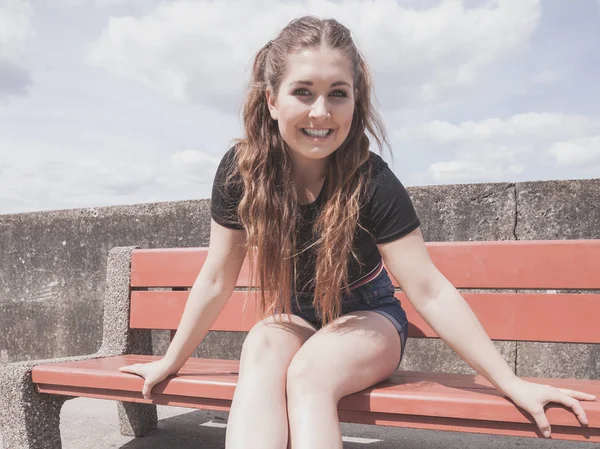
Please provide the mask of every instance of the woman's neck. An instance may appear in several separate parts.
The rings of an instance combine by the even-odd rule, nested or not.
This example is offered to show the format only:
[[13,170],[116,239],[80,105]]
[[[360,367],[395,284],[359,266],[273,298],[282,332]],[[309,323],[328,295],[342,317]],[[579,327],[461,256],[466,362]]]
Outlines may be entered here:
[[328,160],[315,160],[305,159],[302,161],[293,161],[294,173],[294,178],[297,189],[299,204],[309,204],[316,200],[325,182],[328,165]]
[[327,174],[328,162],[329,158],[323,159],[312,159],[295,157],[295,155],[290,155],[291,157],[295,181],[298,186],[306,186],[308,187],[322,184]]

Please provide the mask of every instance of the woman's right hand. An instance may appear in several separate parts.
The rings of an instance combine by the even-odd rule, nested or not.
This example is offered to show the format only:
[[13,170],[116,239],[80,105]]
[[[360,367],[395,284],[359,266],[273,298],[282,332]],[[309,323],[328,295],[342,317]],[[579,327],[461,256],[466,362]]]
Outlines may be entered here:
[[119,371],[142,376],[145,380],[142,391],[143,397],[146,399],[150,399],[151,389],[158,383],[167,378],[170,374],[174,374],[177,370],[174,370],[163,358],[152,362],[130,365],[119,368]]

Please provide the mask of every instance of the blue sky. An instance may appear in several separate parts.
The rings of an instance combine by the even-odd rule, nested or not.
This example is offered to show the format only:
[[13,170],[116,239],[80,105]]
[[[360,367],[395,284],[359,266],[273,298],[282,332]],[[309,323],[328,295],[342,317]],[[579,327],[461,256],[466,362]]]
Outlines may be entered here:
[[374,72],[375,88],[394,154],[393,170],[405,185],[595,178],[600,177],[600,4],[597,0],[506,0],[488,1],[460,0],[285,1],[265,0],[221,1],[87,0],[0,0],[0,214],[163,201],[208,198],[215,168],[232,139],[241,135],[239,111],[253,53],[293,18],[305,14],[336,18],[349,27]]

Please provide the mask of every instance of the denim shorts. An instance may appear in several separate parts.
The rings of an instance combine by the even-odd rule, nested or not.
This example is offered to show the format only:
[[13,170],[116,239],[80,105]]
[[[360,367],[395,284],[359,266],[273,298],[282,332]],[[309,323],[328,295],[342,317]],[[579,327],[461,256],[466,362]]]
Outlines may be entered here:
[[[356,311],[370,311],[378,313],[388,318],[398,331],[401,341],[401,348],[400,361],[402,360],[408,336],[408,320],[399,300],[394,295],[395,289],[387,272],[384,267],[379,275],[365,284],[350,290],[350,295],[342,293],[341,316]],[[323,326],[321,320],[317,315],[316,311],[312,305],[312,293],[298,292],[292,300],[292,313],[306,320],[318,330]]]

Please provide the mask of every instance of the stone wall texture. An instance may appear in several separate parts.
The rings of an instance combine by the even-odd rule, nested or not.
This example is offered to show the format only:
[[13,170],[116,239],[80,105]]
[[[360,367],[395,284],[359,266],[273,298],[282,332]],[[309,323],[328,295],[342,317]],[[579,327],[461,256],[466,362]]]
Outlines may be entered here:
[[[0,364],[21,360],[89,354],[98,350],[101,341],[103,301],[105,289],[106,261],[109,250],[116,246],[138,246],[142,248],[207,246],[209,242],[210,220],[208,200],[188,201],[29,213],[0,216]],[[576,239],[600,239],[600,179],[589,180],[432,186],[408,188],[422,222],[423,233],[427,241],[452,241]],[[497,342],[499,349],[519,375],[571,377],[600,379],[600,345],[580,345]],[[408,342],[403,369],[457,372],[473,371],[441,341],[415,338]],[[241,333],[211,332],[195,353],[200,357],[238,358],[245,335]],[[155,354],[164,353],[168,344],[168,333],[155,330],[153,337]]]
[[[516,235],[521,240],[580,239],[600,239],[600,178],[581,182],[573,181],[560,181],[539,183],[531,182],[517,184],[516,196],[518,205]],[[516,372],[521,376],[582,378],[587,379],[600,379],[600,345],[558,344],[526,342],[518,342],[517,347],[518,360]]]

